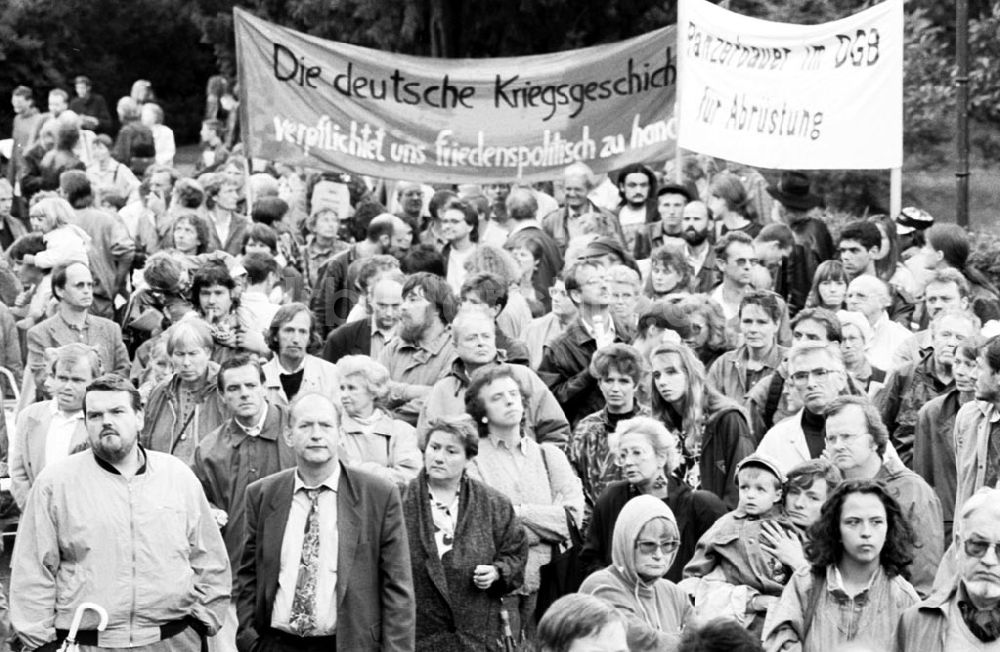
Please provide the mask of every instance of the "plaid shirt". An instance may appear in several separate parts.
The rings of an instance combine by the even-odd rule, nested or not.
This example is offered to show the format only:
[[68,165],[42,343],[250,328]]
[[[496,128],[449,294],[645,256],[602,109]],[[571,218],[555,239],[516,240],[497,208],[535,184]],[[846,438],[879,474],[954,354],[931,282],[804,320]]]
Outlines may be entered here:
[[[614,431],[618,420],[612,424],[606,407],[581,419],[575,427],[568,454],[571,463],[582,481],[584,494],[587,505],[592,507],[608,484],[622,479],[620,470],[614,463],[613,455],[608,446],[608,436]],[[622,417],[629,418],[640,416],[650,416],[650,410],[636,401],[634,411]]]

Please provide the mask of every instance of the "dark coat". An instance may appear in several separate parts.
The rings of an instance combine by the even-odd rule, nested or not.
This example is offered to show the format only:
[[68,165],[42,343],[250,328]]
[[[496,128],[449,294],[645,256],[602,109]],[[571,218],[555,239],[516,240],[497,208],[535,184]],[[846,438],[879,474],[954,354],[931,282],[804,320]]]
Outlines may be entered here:
[[[666,503],[675,516],[680,536],[680,544],[674,562],[665,577],[675,583],[681,581],[683,568],[693,556],[699,539],[727,510],[721,500],[710,492],[691,489],[675,477],[670,477]],[[611,564],[612,538],[618,514],[627,502],[641,493],[628,481],[617,481],[608,485],[596,502],[585,544],[581,552],[581,560],[584,574],[588,575]]]
[[[543,358],[538,370],[539,375],[546,383],[564,409],[567,418],[572,428],[582,418],[603,408],[605,403],[596,379],[588,372],[591,359],[597,348],[596,340],[583,328],[581,318],[577,317],[564,332],[544,348]],[[629,343],[631,336],[624,324],[615,319],[616,343]]]
[[345,322],[358,297],[358,291],[348,285],[348,271],[351,264],[358,259],[357,244],[337,254],[330,258],[319,273],[320,280],[318,286],[313,289],[310,306],[315,316],[317,329],[323,337]]
[[[337,494],[338,570],[336,585],[337,623],[337,651],[372,652],[387,650],[406,652],[414,650],[415,608],[406,532],[398,490],[391,482],[341,465]],[[292,503],[295,469],[288,469],[254,482],[247,488],[245,537],[241,563],[235,578],[235,593],[239,623],[237,645],[241,652],[255,650],[261,634],[269,630],[280,570],[282,542]]]
[[921,360],[891,372],[875,398],[875,403],[888,430],[890,439],[900,458],[907,467],[913,468],[913,450],[918,411],[931,400],[954,388],[954,380],[944,386],[933,373],[933,351],[925,354]]
[[91,129],[97,133],[101,133],[111,135],[113,132],[113,122],[105,99],[102,95],[90,92],[85,98],[78,96],[69,101],[69,109],[81,116],[89,116],[97,120],[97,125]]
[[790,255],[783,259],[774,276],[775,280],[774,291],[786,300],[789,313],[789,317],[793,317],[805,306],[806,300],[810,291],[815,270],[818,265],[815,257],[815,253],[799,244],[794,244]]
[[953,389],[927,403],[920,408],[917,417],[915,435],[913,446],[913,470],[934,488],[941,502],[946,542],[951,540],[957,491],[957,467],[954,438],[954,428],[956,416],[962,404],[958,390]]
[[[459,510],[454,542],[445,564],[439,556],[434,536],[434,524],[429,502],[426,470],[409,483],[404,493],[403,509],[408,538],[417,611],[416,624],[416,649],[440,652],[474,650],[499,650],[501,598],[522,585],[528,552],[527,537],[509,499],[498,491],[468,477],[462,478],[459,496]],[[486,591],[476,588],[472,580],[476,565],[495,565],[501,577]]]
[[811,217],[806,217],[802,219],[793,221],[789,223],[798,243],[813,251],[816,255],[818,262],[834,259],[837,254],[832,237],[825,223],[818,219]]
[[331,363],[336,363],[341,358],[348,355],[370,355],[371,349],[371,339],[372,317],[368,317],[364,319],[346,323],[334,329],[327,337],[321,357]]

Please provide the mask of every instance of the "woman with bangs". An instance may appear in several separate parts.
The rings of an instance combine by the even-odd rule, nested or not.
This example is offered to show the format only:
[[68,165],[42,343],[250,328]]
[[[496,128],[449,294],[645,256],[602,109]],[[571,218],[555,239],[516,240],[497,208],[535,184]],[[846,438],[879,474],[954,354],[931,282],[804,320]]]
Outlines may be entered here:
[[689,347],[683,344],[663,343],[651,352],[652,385],[652,414],[670,429],[679,433],[684,461],[679,470],[687,483],[693,488],[712,492],[724,501],[728,509],[734,509],[738,501],[738,491],[735,479],[736,466],[744,458],[752,453],[755,448],[747,417],[740,405],[707,385],[705,368]]
[[820,264],[815,272],[811,288],[806,300],[806,308],[824,308],[834,312],[844,309],[847,289],[850,280],[840,261],[836,260],[828,260]]
[[681,308],[687,312],[691,322],[690,336],[684,341],[694,352],[704,367],[708,369],[715,360],[727,351],[735,348],[731,340],[731,336],[726,327],[726,320],[721,306],[706,294],[696,294],[685,298],[679,304]]
[[914,534],[898,503],[881,482],[867,480],[848,480],[841,484],[823,505],[819,518],[810,528],[805,551],[810,564],[799,569],[786,587],[779,602],[769,611],[764,630],[765,649],[769,651],[800,650],[804,652],[822,652],[838,650],[848,643],[880,650],[889,649],[901,613],[919,601],[919,596],[905,577],[907,568],[913,560]]
[[650,260],[650,270],[643,289],[644,295],[654,301],[665,298],[671,295],[691,293],[693,283],[693,270],[682,253],[674,248],[663,246],[653,251]]

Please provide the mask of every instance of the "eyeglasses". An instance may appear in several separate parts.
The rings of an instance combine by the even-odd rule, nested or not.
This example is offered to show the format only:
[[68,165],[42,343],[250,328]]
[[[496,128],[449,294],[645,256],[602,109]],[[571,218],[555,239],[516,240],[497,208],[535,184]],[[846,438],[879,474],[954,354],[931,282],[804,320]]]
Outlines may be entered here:
[[752,266],[756,266],[760,264],[760,259],[756,258],[737,258],[729,261],[735,263],[739,267],[743,267],[748,265]]
[[848,445],[857,438],[869,433],[846,433],[848,434],[834,435],[827,435],[825,438],[826,444],[831,446],[836,445],[838,441]]
[[983,558],[991,547],[992,547],[997,558],[1000,559],[1000,542],[993,543],[985,541],[973,539],[966,539],[963,546],[965,553],[971,557],[978,558]]
[[615,465],[621,467],[626,465],[629,460],[642,461],[646,459],[651,453],[647,450],[634,449],[632,450],[624,450],[619,452],[614,455],[613,461]]
[[812,377],[821,382],[827,379],[827,378],[833,371],[829,369],[819,368],[807,371],[799,371],[790,375],[792,382],[796,384],[803,385],[807,383],[811,377]]
[[655,554],[658,549],[667,555],[671,554],[677,550],[679,546],[679,540],[671,540],[658,542],[652,541],[637,541],[635,546],[642,554],[649,555]]

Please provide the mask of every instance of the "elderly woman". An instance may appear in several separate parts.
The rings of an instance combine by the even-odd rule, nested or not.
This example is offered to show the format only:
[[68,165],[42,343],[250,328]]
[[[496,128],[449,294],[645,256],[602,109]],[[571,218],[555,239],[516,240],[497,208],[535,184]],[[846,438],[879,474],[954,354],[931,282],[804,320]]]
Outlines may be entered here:
[[336,365],[340,380],[340,398],[344,413],[341,422],[341,445],[345,463],[365,470],[388,480],[402,487],[415,478],[422,466],[414,428],[405,422],[394,418],[383,406],[389,394],[389,372],[385,367],[367,356],[352,355],[341,358]]
[[469,463],[468,472],[471,477],[482,481],[507,496],[515,506],[515,511],[524,523],[530,547],[523,586],[504,601],[517,637],[532,637],[534,628],[534,614],[540,579],[540,567],[550,561],[553,548],[570,538],[570,519],[578,524],[584,508],[584,499],[580,483],[563,452],[552,444],[539,444],[523,434],[524,401],[523,390],[509,365],[500,365],[479,372],[472,381],[466,393],[466,411],[476,421],[480,437],[479,455]]
[[653,496],[643,495],[631,499],[621,510],[614,527],[613,537],[612,564],[588,577],[581,586],[581,592],[591,594],[606,601],[625,617],[629,650],[636,652],[674,649],[679,641],[681,631],[692,614],[692,607],[685,592],[665,576],[673,564],[680,542],[680,533],[673,513],[664,503]]
[[167,351],[173,366],[173,374],[164,382],[151,391],[145,412],[141,441],[146,448],[172,454],[190,464],[193,460],[194,452],[202,438],[223,423],[227,417],[227,411],[217,385],[219,365],[211,361],[214,344],[211,326],[198,318],[187,318],[175,325],[165,333]]
[[887,376],[886,370],[874,367],[869,361],[868,352],[874,333],[867,319],[861,313],[838,310],[837,316],[841,325],[842,336],[841,351],[846,371],[855,382],[859,389],[863,389],[869,397],[873,398],[878,391],[883,387]]
[[898,503],[881,482],[866,480],[848,480],[841,484],[823,504],[819,519],[811,526],[806,551],[810,564],[796,571],[777,604],[769,611],[764,630],[765,649],[772,651],[795,649],[817,652],[837,650],[849,642],[879,650],[888,650],[901,613],[919,601],[918,594],[902,574],[913,559],[914,533]]
[[402,498],[410,551],[416,609],[416,649],[440,652],[472,650],[503,650],[497,645],[501,635],[500,609],[503,596],[521,586],[528,554],[527,538],[510,500],[500,492],[467,476],[466,465],[479,451],[479,435],[474,422],[467,416],[430,421],[427,438],[421,442],[425,466],[408,485]]
[[726,510],[721,500],[710,492],[692,489],[679,480],[675,472],[681,462],[678,439],[659,422],[649,417],[636,417],[618,423],[616,430],[610,435],[608,443],[615,461],[625,479],[608,484],[595,504],[586,542],[581,552],[580,560],[585,572],[592,572],[612,563],[613,533],[620,513],[625,505],[636,496],[647,495],[658,499],[668,507],[673,515],[679,542],[672,564],[664,576],[671,581],[680,581],[684,565],[691,559],[699,539]]

